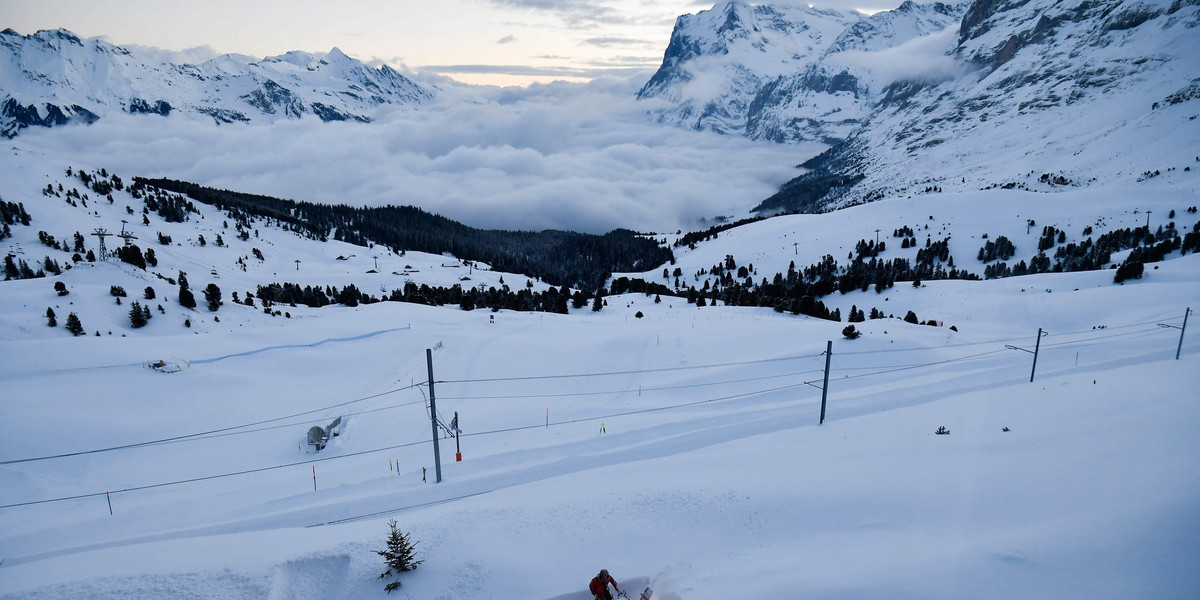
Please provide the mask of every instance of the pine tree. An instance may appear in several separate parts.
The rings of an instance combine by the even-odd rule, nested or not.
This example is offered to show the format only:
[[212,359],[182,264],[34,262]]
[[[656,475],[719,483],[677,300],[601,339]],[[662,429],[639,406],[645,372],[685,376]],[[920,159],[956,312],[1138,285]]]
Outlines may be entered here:
[[[399,531],[395,520],[391,518],[388,522],[390,530],[387,542],[387,549],[375,552],[384,558],[388,568],[384,573],[380,574],[379,579],[383,579],[404,572],[412,571],[424,561],[415,559],[415,543],[409,541],[407,534]],[[389,593],[400,587],[401,582],[397,580],[386,585],[384,589]]]
[[65,325],[66,329],[76,336],[82,335],[84,334],[84,330],[78,317],[73,311],[68,316]]
[[217,311],[222,303],[221,300],[221,290],[216,284],[210,283],[205,288],[203,293],[209,310],[212,311]]
[[196,301],[194,295],[189,288],[185,273],[180,270],[179,277],[179,303],[186,308],[196,308]]
[[52,308],[48,307],[45,315],[48,320],[48,327],[56,327],[57,325],[56,316]]
[[147,324],[147,313],[137,301],[133,301],[131,305],[129,312],[130,323],[133,328],[141,328]]

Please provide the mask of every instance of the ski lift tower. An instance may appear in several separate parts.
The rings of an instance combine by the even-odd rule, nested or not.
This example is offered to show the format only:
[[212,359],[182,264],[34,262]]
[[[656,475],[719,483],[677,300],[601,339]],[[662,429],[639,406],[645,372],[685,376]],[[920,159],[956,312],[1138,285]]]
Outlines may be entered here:
[[124,241],[124,245],[129,246],[132,240],[138,238],[130,232],[127,232],[125,229],[126,220],[122,220],[122,231],[120,234],[116,234],[116,237],[121,237]]
[[95,236],[99,238],[99,259],[102,261],[107,261],[108,257],[108,252],[105,243],[105,237],[113,235],[103,228],[97,228],[91,235]]

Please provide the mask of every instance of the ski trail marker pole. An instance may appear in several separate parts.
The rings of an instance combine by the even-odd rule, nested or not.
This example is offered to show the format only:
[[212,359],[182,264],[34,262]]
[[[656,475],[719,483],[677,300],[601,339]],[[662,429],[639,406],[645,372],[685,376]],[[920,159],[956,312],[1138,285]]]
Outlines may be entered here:
[[314,491],[317,491],[317,481],[315,471],[315,466],[314,464],[312,468],[313,472]]
[[106,498],[108,502],[108,507],[110,511],[110,516],[112,516],[113,512],[111,504],[111,499],[110,492],[106,492]]

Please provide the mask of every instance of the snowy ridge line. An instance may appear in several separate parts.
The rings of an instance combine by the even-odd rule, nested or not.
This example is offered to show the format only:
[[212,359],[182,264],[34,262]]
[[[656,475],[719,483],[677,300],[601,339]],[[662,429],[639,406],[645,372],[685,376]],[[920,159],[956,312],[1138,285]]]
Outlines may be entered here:
[[[209,364],[230,358],[249,356],[273,350],[309,348],[317,347],[329,343],[337,343],[357,341],[388,333],[411,330],[412,326],[408,325],[404,327],[377,331],[357,336],[342,338],[330,338],[307,344],[301,344],[270,346],[253,350],[205,359],[190,360],[189,364]],[[0,372],[0,376],[7,377],[31,375],[38,375],[133,367],[142,367],[145,363],[139,362],[107,365],[17,372],[13,373],[6,373]]]
[[339,524],[372,518],[386,515],[398,512],[442,504],[487,494],[496,490],[486,490],[453,497],[447,498],[411,505],[376,512],[319,523],[312,524],[305,527],[309,528]]
[[290,415],[239,425],[148,441],[103,448],[37,457],[33,457],[0,461],[0,465],[6,465],[85,455],[181,441],[189,439],[197,439],[202,437],[265,424],[311,414],[376,398],[416,387],[422,384],[414,384],[405,387],[389,390],[372,395],[328,406]]
[[[625,389],[589,392],[579,392],[544,394],[528,394],[481,396],[446,396],[441,399],[448,400],[516,399],[541,398],[557,398],[620,394],[634,392],[632,388]],[[638,391],[642,392],[663,391],[732,384],[803,375],[813,373],[822,373],[820,369],[805,371],[757,377],[670,386],[651,386],[639,387]]]
[[655,369],[629,370],[604,372],[532,376],[451,380],[438,380],[434,382],[440,384],[496,382],[593,377],[636,374],[718,368],[794,360],[822,357],[823,353],[817,354],[792,356],[736,362],[701,365],[659,368]]
[[285,349],[296,349],[317,347],[329,343],[337,343],[358,341],[384,334],[400,331],[411,330],[411,325],[403,327],[376,331],[356,336],[341,338],[330,338],[307,344],[298,344],[269,346],[254,350],[206,359],[191,360],[191,364],[209,364],[230,358],[249,356],[269,351]]

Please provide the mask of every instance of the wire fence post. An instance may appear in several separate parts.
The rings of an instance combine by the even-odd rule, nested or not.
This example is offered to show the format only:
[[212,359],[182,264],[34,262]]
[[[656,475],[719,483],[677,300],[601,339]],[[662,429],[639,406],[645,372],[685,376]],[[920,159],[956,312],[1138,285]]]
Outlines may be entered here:
[[832,348],[832,340],[827,341],[826,360],[824,372],[824,378],[822,388],[822,397],[819,424],[823,424],[825,416],[826,408],[828,385]]
[[442,479],[441,476],[440,453],[438,437],[438,428],[434,389],[434,379],[432,357],[432,349],[427,349],[428,380],[431,422],[435,463],[435,483],[440,483]]

